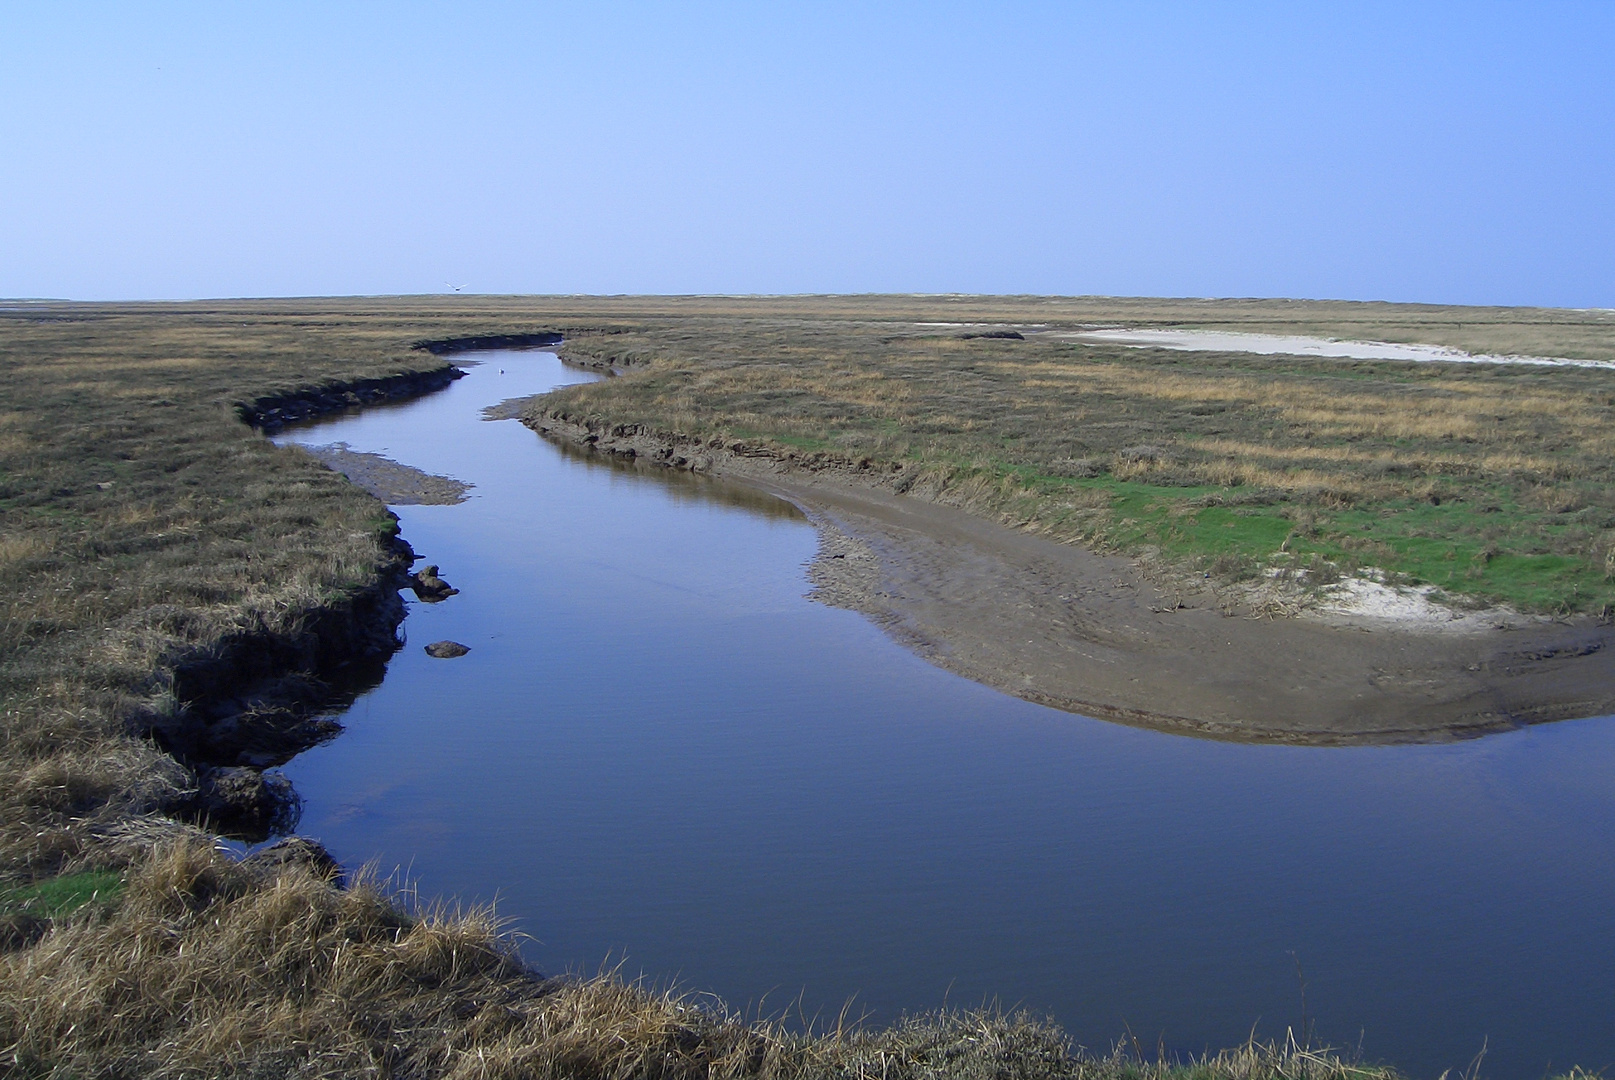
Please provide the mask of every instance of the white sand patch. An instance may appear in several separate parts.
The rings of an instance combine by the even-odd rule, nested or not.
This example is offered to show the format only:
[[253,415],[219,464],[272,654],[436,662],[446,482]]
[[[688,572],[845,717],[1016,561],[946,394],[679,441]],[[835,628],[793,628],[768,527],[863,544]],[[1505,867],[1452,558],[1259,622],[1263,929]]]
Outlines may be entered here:
[[1430,585],[1398,587],[1371,578],[1353,577],[1324,588],[1316,605],[1309,612],[1332,623],[1373,628],[1452,633],[1474,633],[1520,627],[1538,621],[1506,607],[1496,607],[1473,611],[1461,611],[1432,598],[1438,590]]
[[1615,368],[1615,362],[1515,355],[1473,354],[1444,346],[1328,339],[1315,337],[1184,329],[1140,329],[1114,328],[1077,331],[1054,331],[1047,336],[1093,344],[1117,344],[1137,348],[1161,348],[1188,351],[1246,352],[1267,355],[1289,355],[1367,360],[1534,365]]

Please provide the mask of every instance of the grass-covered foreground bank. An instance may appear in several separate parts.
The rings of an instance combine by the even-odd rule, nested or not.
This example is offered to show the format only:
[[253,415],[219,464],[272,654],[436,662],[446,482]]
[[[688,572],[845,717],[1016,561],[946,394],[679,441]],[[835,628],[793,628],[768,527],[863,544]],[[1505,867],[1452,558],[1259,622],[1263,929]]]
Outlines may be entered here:
[[[733,1018],[611,979],[544,981],[518,966],[490,914],[437,911],[360,881],[340,889],[317,860],[295,857],[236,862],[192,823],[206,742],[168,753],[146,733],[187,720],[275,727],[320,696],[321,658],[280,643],[309,641],[307,629],[372,592],[395,567],[392,520],[378,503],[297,451],[276,449],[241,422],[241,405],[440,370],[446,359],[410,347],[419,340],[560,329],[586,354],[661,360],[607,388],[589,407],[666,406],[672,427],[721,421],[699,380],[738,370],[759,395],[783,394],[776,433],[748,429],[745,438],[818,440],[863,453],[839,421],[814,427],[808,401],[886,400],[915,379],[883,377],[878,394],[858,390],[860,355],[875,365],[915,321],[1055,318],[1044,301],[807,300],[771,302],[460,299],[99,306],[22,304],[0,307],[0,679],[0,1073],[21,1076],[1195,1076],[1213,1077],[1390,1076],[1322,1053],[1248,1046],[1199,1063],[1146,1064],[1138,1052],[1093,1058],[1044,1025],[986,1014],[938,1017],[886,1029],[809,1036]],[[927,347],[970,366],[1026,343],[931,334]],[[1158,487],[1166,472],[1119,476],[1119,458],[1085,481]],[[847,378],[813,374],[827,348]],[[790,364],[799,355],[811,395],[803,398]],[[966,473],[919,481],[964,486]],[[978,378],[985,409],[1001,398]],[[963,416],[957,438],[977,438]]]
[[652,993],[611,978],[544,981],[520,968],[488,912],[403,914],[387,895],[362,881],[340,891],[304,866],[264,870],[221,856],[204,838],[172,830],[131,863],[117,904],[82,908],[32,948],[0,957],[0,1072],[13,1076],[487,1077],[768,1077],[1009,1078],[1292,1077],[1390,1079],[1389,1070],[1349,1066],[1329,1054],[1252,1044],[1194,1064],[1146,1063],[1128,1048],[1101,1058],[1074,1052],[1056,1029],[1021,1018],[967,1012],[920,1018],[882,1029],[843,1028],[806,1036],[772,1023],[748,1022],[674,996]]

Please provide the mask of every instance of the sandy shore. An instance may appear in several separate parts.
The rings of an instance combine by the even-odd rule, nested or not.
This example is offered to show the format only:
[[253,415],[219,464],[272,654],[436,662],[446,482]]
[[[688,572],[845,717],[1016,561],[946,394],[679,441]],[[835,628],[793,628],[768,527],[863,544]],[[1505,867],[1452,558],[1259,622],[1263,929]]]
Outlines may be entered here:
[[862,611],[904,644],[937,665],[1023,698],[1088,716],[1219,739],[1312,744],[1367,744],[1464,738],[1540,722],[1615,714],[1615,627],[1582,620],[1468,617],[1444,623],[1338,610],[1291,618],[1259,618],[1208,584],[1190,579],[1166,585],[1150,580],[1132,559],[1098,554],[999,525],[957,509],[892,492],[844,471],[814,471],[753,452],[679,444],[651,433],[591,430],[561,418],[530,414],[525,420],[543,434],[603,451],[733,478],[795,503],[821,530],[821,550],[809,570],[816,600]]

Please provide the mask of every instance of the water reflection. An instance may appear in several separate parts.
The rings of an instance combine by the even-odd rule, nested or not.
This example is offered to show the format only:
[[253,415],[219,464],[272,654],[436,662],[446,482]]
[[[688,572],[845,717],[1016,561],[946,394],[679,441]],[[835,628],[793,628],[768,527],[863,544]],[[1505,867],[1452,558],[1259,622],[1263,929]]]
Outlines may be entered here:
[[743,510],[768,518],[805,521],[805,516],[794,504],[751,487],[683,470],[675,470],[636,458],[630,458],[577,447],[571,443],[557,442],[552,445],[563,460],[590,469],[602,470],[607,483],[622,476],[659,484],[675,504],[707,502]]
[[[923,663],[857,615],[802,600],[816,537],[794,508],[741,487],[556,448],[513,421],[482,421],[482,407],[587,376],[540,354],[490,356],[445,393],[404,406],[366,412],[285,436],[318,444],[340,441],[476,485],[463,505],[398,507],[405,536],[463,592],[440,605],[411,605],[408,646],[344,718],[347,734],[296,759],[286,770],[307,801],[303,827],[348,862],[408,867],[426,892],[492,900],[534,938],[527,953],[540,968],[593,970],[606,959],[746,1005],[836,1012],[849,997],[878,1017],[991,997],[1055,1016],[1082,1042],[1101,1049],[1130,1028],[1144,1041],[1195,1052],[1301,1024],[1296,959],[1307,977],[1307,1010],[1322,1037],[1427,1076],[1466,1065],[1486,1039],[1494,1076],[1615,1061],[1615,858],[1615,734],[1603,719],[1547,726],[1459,745],[1330,749],[1212,743],[1091,721],[1007,697]],[[443,637],[472,646],[466,658],[433,661],[420,646]]]

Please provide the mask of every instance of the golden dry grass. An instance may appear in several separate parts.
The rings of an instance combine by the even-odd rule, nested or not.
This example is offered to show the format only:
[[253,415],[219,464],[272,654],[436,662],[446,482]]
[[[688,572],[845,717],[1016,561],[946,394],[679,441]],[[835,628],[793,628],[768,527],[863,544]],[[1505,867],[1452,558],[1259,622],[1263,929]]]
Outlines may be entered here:
[[[1246,574],[1291,552],[1321,555],[1349,573],[1371,551],[1383,570],[1439,585],[1451,596],[1561,613],[1606,611],[1615,598],[1606,575],[1615,512],[1615,370],[1345,361],[1084,345],[1028,332],[1027,340],[961,339],[959,328],[925,325],[917,299],[895,297],[887,307],[841,300],[850,316],[813,318],[803,311],[681,320],[627,332],[573,336],[568,354],[627,367],[628,377],[551,394],[538,409],[597,423],[634,425],[702,440],[741,441],[807,467],[857,469],[910,491],[1065,540],[1161,558],[1197,571],[1233,565]],[[1309,332],[1603,360],[1615,353],[1615,324],[1606,313],[1262,302],[1024,301],[938,298],[928,315],[957,304],[954,317],[1056,327],[1085,321]],[[1233,536],[1222,531],[1228,515],[1185,520],[1183,508],[1219,504],[1241,519]]]
[[[1125,354],[1087,357],[911,331],[913,321],[1182,322],[1298,330],[1343,326],[1356,335],[1611,358],[1606,326],[1553,313],[1322,305],[923,297],[778,299],[419,298],[152,305],[14,305],[0,309],[0,744],[0,894],[86,868],[122,873],[122,896],[53,915],[34,943],[0,952],[0,1073],[23,1077],[409,1076],[476,1077],[1390,1077],[1302,1047],[1249,1045],[1200,1062],[1153,1062],[1125,1052],[1098,1059],[1073,1051],[1055,1028],[1023,1018],[960,1014],[808,1034],[606,978],[544,981],[519,966],[492,912],[423,909],[368,879],[342,891],[308,869],[241,865],[194,829],[160,817],[195,779],[188,769],[129,731],[132,716],[176,709],[173,669],[238,630],[285,631],[373,583],[385,562],[392,523],[380,505],[296,451],[273,448],[237,420],[238,401],[439,365],[411,342],[469,334],[562,329],[581,351],[636,362],[645,372],[563,401],[684,430],[722,430],[786,450],[904,461],[911,490],[1061,534],[1120,544],[1115,483],[1238,483],[1306,495],[1296,529],[1325,529],[1329,500],[1448,489],[1464,469],[1506,470],[1533,514],[1573,515],[1603,506],[1602,419],[1611,401],[1598,377],[1444,380],[1396,369],[1347,387],[1322,368],[1291,377],[1225,360],[1208,368]],[[1220,432],[1173,428],[1178,413],[1211,401],[1244,418]],[[1600,580],[1615,577],[1614,522],[1595,549]],[[1374,473],[1413,460],[1417,476]],[[1211,512],[1185,504],[1179,523]]]
[[1082,1055],[1047,1024],[985,1012],[918,1017],[881,1030],[845,1025],[814,1033],[736,1018],[714,1003],[646,990],[611,977],[545,980],[522,969],[491,910],[408,912],[372,879],[339,890],[305,867],[258,870],[219,852],[205,836],[169,827],[146,837],[117,907],[86,906],[30,949],[0,955],[0,1066],[11,1076],[300,1077],[428,1076],[468,1080],[531,1078],[790,1078],[823,1077],[1094,1078],[1196,1076],[1238,1078],[1390,1078],[1387,1070],[1352,1066],[1330,1053],[1252,1044],[1200,1063],[1146,1062],[1122,1050],[1104,1059]]
[[188,784],[187,774],[127,730],[139,715],[173,712],[172,669],[238,631],[290,632],[321,609],[375,583],[394,527],[384,507],[301,453],[274,447],[239,422],[234,403],[285,390],[439,367],[444,361],[409,347],[414,340],[481,328],[533,329],[526,316],[486,308],[352,309],[341,305],[289,303],[266,305],[28,305],[0,311],[0,566],[8,585],[0,597],[0,813],[0,877],[55,873],[94,858],[96,830],[108,819],[169,805]]

